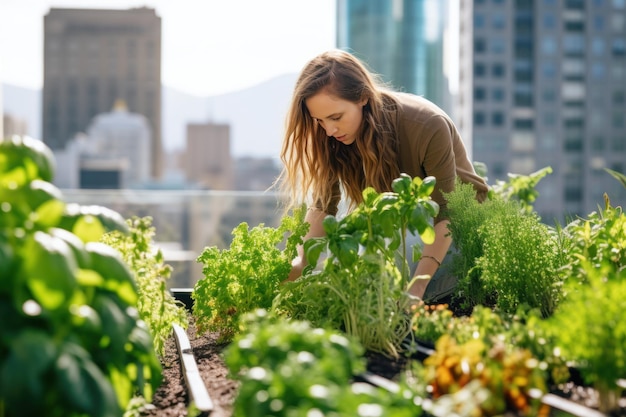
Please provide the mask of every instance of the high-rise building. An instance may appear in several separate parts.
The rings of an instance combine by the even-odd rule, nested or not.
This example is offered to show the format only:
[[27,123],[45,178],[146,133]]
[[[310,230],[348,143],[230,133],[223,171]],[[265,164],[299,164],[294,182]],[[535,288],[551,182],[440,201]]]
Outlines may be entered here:
[[79,132],[85,132],[92,118],[98,114],[108,112],[117,100],[125,100],[130,112],[141,114],[148,119],[152,134],[150,171],[153,178],[159,178],[162,170],[161,116],[161,19],[153,9],[144,7],[124,10],[72,9],[52,8],[44,18],[44,70],[42,134],[44,142],[54,150],[61,150]]
[[450,105],[450,88],[444,56],[444,35],[447,30],[448,0],[394,0],[390,1],[368,0],[337,0],[337,47],[351,51],[365,62],[371,70],[380,75],[383,80],[395,89],[424,96],[434,102],[448,112],[452,112]]
[[546,223],[563,222],[575,215],[586,215],[604,205],[603,193],[607,193],[614,205],[626,205],[626,189],[606,172],[608,168],[624,173],[626,169],[626,3],[622,0],[518,0],[513,2],[501,0],[474,0],[473,2],[459,1],[461,9],[460,87],[459,104],[463,111],[459,125],[464,135],[471,135],[473,144],[473,159],[486,163],[490,183],[508,179],[508,173],[527,175],[549,165],[553,171],[536,186],[540,195],[534,207]]
[[184,161],[184,170],[188,181],[194,182],[205,188],[215,190],[232,190],[234,184],[233,163],[230,148],[230,125],[226,124],[206,123],[189,123],[187,127],[187,143]]

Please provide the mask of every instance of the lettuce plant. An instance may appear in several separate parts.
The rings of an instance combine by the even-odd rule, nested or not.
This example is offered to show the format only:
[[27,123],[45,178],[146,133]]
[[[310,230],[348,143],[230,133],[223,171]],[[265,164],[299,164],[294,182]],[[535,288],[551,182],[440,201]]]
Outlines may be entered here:
[[302,243],[302,239],[308,230],[309,225],[303,221],[305,209],[301,206],[290,215],[285,215],[277,228],[266,226],[262,224],[250,229],[244,221],[233,230],[233,239],[229,248],[221,250],[214,246],[205,248],[197,260],[203,264],[203,277],[195,284],[192,294],[194,301],[193,314],[196,319],[196,325],[199,332],[214,331],[220,333],[220,339],[225,342],[229,341],[237,334],[239,327],[239,319],[243,314],[259,309],[266,309],[270,308],[282,282],[288,277],[292,261],[297,253],[297,245]]

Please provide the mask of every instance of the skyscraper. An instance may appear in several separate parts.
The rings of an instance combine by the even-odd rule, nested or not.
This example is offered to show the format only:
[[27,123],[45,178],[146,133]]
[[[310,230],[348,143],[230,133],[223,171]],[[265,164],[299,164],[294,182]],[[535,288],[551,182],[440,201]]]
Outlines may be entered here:
[[542,180],[537,188],[541,195],[534,206],[545,222],[563,221],[574,215],[586,215],[603,205],[603,193],[607,192],[614,206],[626,204],[626,189],[608,174],[604,167],[624,173],[626,169],[626,3],[622,0],[517,0],[513,2],[501,0],[476,0],[472,2],[460,1],[461,11],[460,85],[459,106],[462,110],[459,125],[464,136],[472,135],[473,159],[487,163],[489,182],[507,179],[507,173],[528,174],[550,165],[554,172]]
[[141,114],[149,120],[152,133],[150,171],[153,178],[159,178],[162,169],[161,118],[161,18],[151,9],[146,7],[125,10],[67,9],[52,8],[44,18],[44,72],[42,134],[44,142],[54,150],[61,149],[79,132],[85,132],[93,116],[109,111],[117,100],[122,100],[127,104],[129,112]]
[[368,0],[337,0],[337,46],[350,51],[367,63],[371,70],[378,74],[395,89],[424,96],[437,104],[445,110],[451,113],[449,84],[444,66],[444,34],[446,30],[448,0],[394,0],[390,1]]

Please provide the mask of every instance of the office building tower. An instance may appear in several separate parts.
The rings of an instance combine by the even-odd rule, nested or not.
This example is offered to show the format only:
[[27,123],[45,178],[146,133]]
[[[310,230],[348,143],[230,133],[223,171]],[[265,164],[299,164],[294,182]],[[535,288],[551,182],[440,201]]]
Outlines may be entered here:
[[187,136],[186,153],[184,159],[184,169],[187,180],[195,183],[207,189],[218,190],[232,190],[234,184],[233,163],[230,148],[230,126],[226,124],[206,123],[192,123],[187,125]]
[[604,170],[608,168],[624,173],[626,169],[626,5],[623,0],[533,0],[476,0],[472,2],[460,1],[461,31],[460,66],[461,70],[459,103],[463,111],[460,126],[466,136],[470,131],[473,143],[473,159],[486,163],[490,183],[508,179],[507,174],[529,174],[548,166],[554,171],[540,182],[536,189],[541,193],[534,207],[546,223],[563,222],[576,215],[584,216],[604,205],[603,193],[607,193],[615,206],[626,204],[626,189]]
[[62,150],[78,132],[85,132],[92,118],[98,114],[110,111],[116,100],[124,100],[130,112],[144,115],[149,122],[152,135],[150,170],[152,177],[159,178],[162,170],[161,117],[161,18],[151,9],[146,7],[123,10],[78,9],[52,8],[44,18],[44,71],[42,132],[43,140],[54,150]]
[[395,89],[424,96],[437,104],[448,112],[452,112],[450,104],[450,88],[445,65],[444,35],[448,30],[448,0],[396,0],[390,1],[368,0],[337,0],[337,48],[351,51],[360,58],[387,83]]

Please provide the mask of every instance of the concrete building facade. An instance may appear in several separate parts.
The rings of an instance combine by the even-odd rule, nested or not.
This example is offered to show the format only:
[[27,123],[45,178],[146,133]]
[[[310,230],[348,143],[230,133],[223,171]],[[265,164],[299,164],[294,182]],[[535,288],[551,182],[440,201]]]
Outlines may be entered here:
[[44,80],[42,106],[42,134],[44,142],[53,150],[61,150],[78,132],[85,132],[92,118],[98,114],[108,112],[117,100],[125,100],[130,112],[142,114],[149,121],[152,134],[150,171],[153,178],[159,178],[162,170],[161,113],[161,19],[153,9],[144,7],[124,10],[81,9],[51,8],[44,18]]
[[234,185],[233,163],[230,148],[230,126],[226,124],[206,123],[189,123],[187,127],[186,138],[187,136],[186,150],[183,169],[187,180],[198,184],[204,188],[215,190],[232,190]]
[[490,183],[508,179],[508,174],[529,174],[547,166],[554,172],[539,182],[537,189],[541,194],[534,207],[546,223],[563,222],[577,215],[586,215],[603,205],[603,193],[607,193],[614,205],[626,205],[626,189],[604,170],[608,168],[624,173],[626,169],[626,5],[623,0],[543,0],[532,1],[476,0],[472,2],[461,1],[461,38],[465,42],[460,49],[461,77],[458,105],[462,110],[459,125],[464,135],[471,136],[473,144],[473,159],[486,163]]

